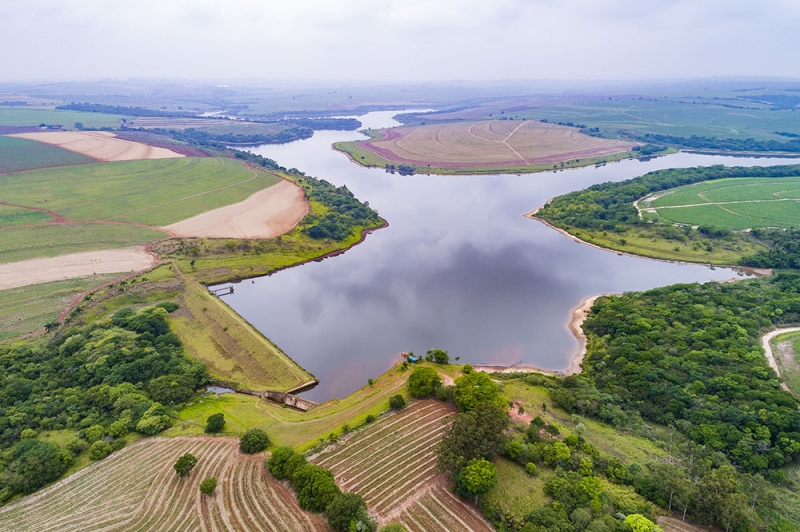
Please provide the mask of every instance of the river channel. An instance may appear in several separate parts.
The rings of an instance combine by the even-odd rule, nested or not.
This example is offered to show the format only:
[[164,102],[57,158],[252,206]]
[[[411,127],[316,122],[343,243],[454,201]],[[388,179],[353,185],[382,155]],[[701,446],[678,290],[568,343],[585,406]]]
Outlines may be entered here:
[[[555,371],[566,369],[579,344],[566,327],[572,310],[588,295],[649,289],[670,284],[731,279],[741,274],[729,269],[664,262],[625,256],[577,243],[537,221],[522,217],[552,197],[602,182],[623,180],[661,168],[715,165],[772,165],[799,162],[793,159],[719,157],[681,153],[646,161],[630,160],[602,166],[524,175],[459,176],[401,176],[356,166],[346,156],[331,149],[332,142],[364,138],[357,132],[323,131],[309,139],[282,145],[259,146],[251,150],[284,165],[347,187],[362,201],[368,201],[390,224],[344,254],[241,283],[223,300],[322,382],[303,396],[316,401],[346,396],[389,368],[404,350],[420,354],[431,348],[443,348],[463,362],[506,365],[524,364]],[[377,112],[358,117],[367,128],[395,126],[394,112]]]

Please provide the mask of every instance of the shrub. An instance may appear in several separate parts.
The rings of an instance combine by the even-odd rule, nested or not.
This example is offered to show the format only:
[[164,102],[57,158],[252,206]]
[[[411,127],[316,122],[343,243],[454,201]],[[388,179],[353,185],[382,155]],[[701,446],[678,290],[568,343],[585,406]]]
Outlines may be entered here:
[[201,482],[199,489],[201,493],[208,496],[212,495],[215,490],[217,486],[217,481],[215,477],[208,477]]
[[335,496],[327,506],[325,512],[328,523],[335,531],[346,532],[350,530],[358,530],[357,526],[359,522],[369,527],[370,520],[368,516],[365,503],[363,499],[360,495],[353,493],[342,493]]
[[411,395],[417,398],[431,395],[443,383],[437,372],[433,369],[428,367],[416,367],[408,379],[408,388]]
[[127,424],[121,421],[115,421],[109,425],[108,432],[107,430],[108,435],[114,438],[118,438],[124,435],[128,432]]
[[435,390],[435,395],[438,400],[446,402],[452,398],[452,389],[447,386],[440,386]]
[[265,450],[269,444],[269,439],[266,433],[260,429],[248,429],[242,436],[240,440],[240,451],[246,454],[254,454]]
[[197,459],[193,454],[187,453],[180,457],[173,466],[177,474],[181,477],[185,477],[189,475],[197,463]]
[[224,414],[222,413],[211,414],[207,419],[207,423],[205,429],[205,433],[216,433],[220,432],[223,428],[225,424]]
[[390,397],[389,401],[389,405],[391,409],[396,410],[400,410],[406,406],[406,402],[401,394],[397,394]]
[[108,456],[113,451],[111,446],[107,441],[99,440],[94,442],[91,446],[89,450],[89,458],[92,460],[100,460]]
[[92,444],[99,440],[105,436],[105,429],[100,425],[93,425],[85,430],[84,435],[85,438],[88,443]]
[[538,475],[538,471],[537,467],[534,463],[530,462],[528,462],[525,467],[526,473],[534,477]]
[[429,361],[441,364],[449,364],[449,356],[448,352],[440,349],[432,349],[427,351],[425,359]]
[[371,414],[366,416],[365,423],[369,424],[374,422],[376,419],[374,415]]

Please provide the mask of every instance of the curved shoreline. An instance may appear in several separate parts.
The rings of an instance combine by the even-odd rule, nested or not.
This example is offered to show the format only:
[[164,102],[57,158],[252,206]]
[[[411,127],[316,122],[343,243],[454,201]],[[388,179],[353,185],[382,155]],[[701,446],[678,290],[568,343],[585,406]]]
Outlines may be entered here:
[[572,355],[569,365],[564,373],[568,376],[581,373],[582,369],[581,365],[587,352],[587,338],[582,328],[594,304],[600,297],[621,295],[616,293],[608,293],[594,295],[584,298],[580,304],[572,310],[570,318],[567,324],[567,328],[575,337],[579,343],[579,347],[576,353]]
[[[670,259],[661,258],[638,254],[604,247],[594,243],[586,241],[576,236],[561,228],[555,226],[536,215],[544,205],[534,209],[528,213],[522,215],[523,217],[537,221],[547,226],[551,229],[569,238],[577,243],[583,244],[603,251],[615,253],[619,255],[675,264],[696,265],[725,268],[759,277],[771,276],[774,270],[766,268],[758,268],[734,265],[716,264],[686,260]],[[738,278],[732,278],[725,281],[715,281],[718,282],[727,282],[739,280]],[[545,203],[545,206],[552,201],[552,198]]]

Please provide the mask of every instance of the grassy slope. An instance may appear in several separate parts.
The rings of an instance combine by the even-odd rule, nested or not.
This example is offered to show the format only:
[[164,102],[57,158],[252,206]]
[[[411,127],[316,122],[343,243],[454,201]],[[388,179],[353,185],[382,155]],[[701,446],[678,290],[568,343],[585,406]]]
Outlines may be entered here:
[[43,123],[50,125],[62,125],[64,129],[74,129],[75,122],[82,122],[85,128],[119,127],[122,116],[118,115],[49,109],[29,109],[16,107],[18,108],[0,108],[0,126],[37,126]]
[[0,173],[14,172],[40,168],[97,162],[95,159],[54,146],[39,142],[14,137],[0,136]]
[[116,276],[112,275],[97,275],[82,279],[75,279],[54,282],[0,291],[0,341],[6,341],[38,330],[46,323],[57,318],[59,314],[68,304],[73,297],[109,280]]
[[[800,353],[800,333],[787,333],[772,339],[772,348],[775,355],[776,361],[780,369],[781,376],[789,388],[796,396],[800,396],[800,370],[797,368],[800,363],[800,356],[797,355]],[[786,365],[777,352],[777,345],[784,342],[789,342],[794,353],[795,365]]]
[[83,220],[110,219],[154,225],[167,225],[215,208],[242,201],[257,191],[278,183],[280,178],[265,172],[253,170],[238,160],[222,158],[183,158],[170,159],[116,162],[29,171],[0,177],[0,189],[6,202],[18,205],[43,206],[70,219]]
[[544,483],[556,474],[551,468],[543,467],[538,468],[539,473],[535,478],[528,474],[520,465],[503,458],[499,458],[494,461],[497,471],[497,484],[486,496],[487,501],[506,515],[521,519],[537,508],[549,503],[551,498],[543,493]]

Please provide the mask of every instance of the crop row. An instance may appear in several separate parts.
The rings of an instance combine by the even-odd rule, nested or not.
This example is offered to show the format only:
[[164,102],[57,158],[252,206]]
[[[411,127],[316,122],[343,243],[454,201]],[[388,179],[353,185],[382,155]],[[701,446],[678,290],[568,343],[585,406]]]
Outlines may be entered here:
[[[34,495],[27,497],[0,509],[0,529],[20,531],[99,531],[215,531],[254,530],[278,531],[289,530],[306,531],[329,530],[318,517],[302,511],[290,491],[267,474],[263,467],[263,457],[241,455],[236,440],[221,438],[155,438],[140,441]],[[188,451],[198,458],[198,463],[189,478],[178,478],[172,466],[177,458]],[[219,485],[214,495],[206,497],[199,492],[199,483],[208,476],[216,477]]]
[[410,532],[489,532],[493,530],[492,526],[483,519],[473,507],[460,500],[448,491],[440,482],[424,495],[406,509],[401,515],[399,520],[406,528]]

